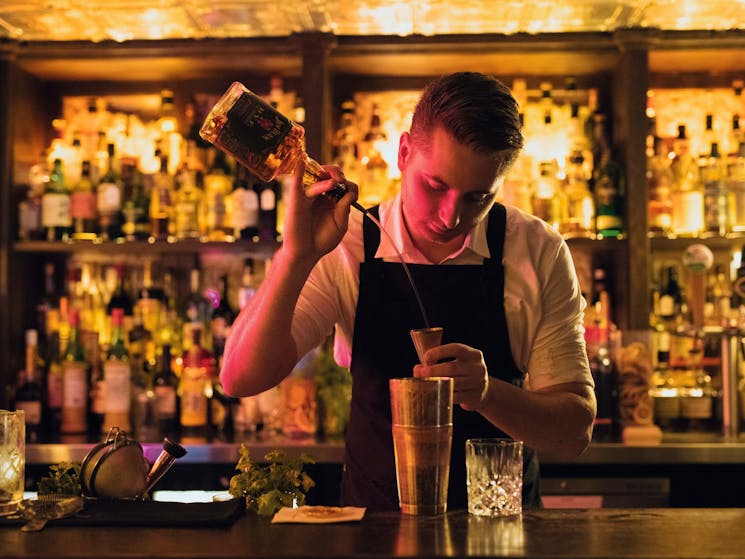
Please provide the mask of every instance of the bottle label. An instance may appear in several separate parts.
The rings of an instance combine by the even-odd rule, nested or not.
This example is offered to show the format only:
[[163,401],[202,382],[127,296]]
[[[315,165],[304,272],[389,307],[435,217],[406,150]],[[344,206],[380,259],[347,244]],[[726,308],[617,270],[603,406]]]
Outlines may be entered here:
[[16,409],[21,410],[25,412],[25,423],[28,425],[38,425],[41,423],[42,409],[41,401],[17,401],[15,405]]
[[201,427],[207,425],[208,415],[208,399],[206,395],[206,389],[207,377],[205,368],[201,367],[184,367],[181,379],[181,425],[185,427]]
[[86,364],[82,362],[66,362],[63,366],[62,383],[63,381],[63,408],[86,408],[87,394]]
[[665,317],[670,317],[674,316],[675,312],[675,302],[673,297],[669,295],[662,295],[659,300],[659,312],[660,316]]
[[44,227],[68,227],[72,225],[71,206],[70,196],[66,194],[56,193],[46,193],[42,198],[41,220]]
[[131,403],[131,368],[127,363],[119,360],[112,359],[106,362],[103,369],[104,370],[105,410],[108,413],[125,413],[130,409]]
[[55,409],[61,409],[63,402],[63,378],[61,372],[62,371],[54,372],[50,370],[47,377],[47,401],[50,408]]
[[96,204],[97,206],[96,195],[92,192],[73,192],[71,196],[71,214],[73,218],[86,219],[95,219],[96,215]]
[[160,418],[171,418],[176,416],[176,405],[177,401],[175,388],[171,386],[163,385],[154,386],[155,408],[156,416]]
[[110,215],[118,212],[121,207],[121,190],[117,184],[108,182],[103,182],[98,185],[97,191],[98,193],[97,204],[99,213],[103,215]]

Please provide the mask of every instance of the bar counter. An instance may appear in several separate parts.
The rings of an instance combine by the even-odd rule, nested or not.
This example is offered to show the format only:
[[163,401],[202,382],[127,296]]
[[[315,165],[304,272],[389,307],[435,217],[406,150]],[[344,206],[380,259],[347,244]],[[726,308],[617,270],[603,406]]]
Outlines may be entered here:
[[165,557],[173,559],[228,558],[315,558],[456,557],[574,558],[715,559],[745,557],[745,509],[649,509],[545,510],[525,512],[522,519],[510,521],[472,517],[463,511],[454,511],[438,517],[415,517],[392,513],[367,513],[361,522],[323,525],[271,524],[268,518],[245,513],[229,528],[161,528],[48,526],[40,532],[21,532],[17,526],[0,526],[0,557],[7,559],[65,558],[86,559]]

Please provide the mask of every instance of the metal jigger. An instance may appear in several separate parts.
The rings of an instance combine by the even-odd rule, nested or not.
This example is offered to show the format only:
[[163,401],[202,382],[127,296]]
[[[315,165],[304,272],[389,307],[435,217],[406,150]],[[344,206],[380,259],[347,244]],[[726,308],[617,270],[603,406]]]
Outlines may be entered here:
[[153,464],[148,474],[146,482],[146,488],[142,496],[147,495],[154,486],[170,468],[177,459],[183,457],[187,452],[184,447],[165,438],[163,442],[163,450]]
[[424,356],[427,350],[440,345],[442,339],[443,331],[443,327],[429,327],[431,328],[416,329],[410,330],[410,334],[420,361],[420,363],[424,364]]

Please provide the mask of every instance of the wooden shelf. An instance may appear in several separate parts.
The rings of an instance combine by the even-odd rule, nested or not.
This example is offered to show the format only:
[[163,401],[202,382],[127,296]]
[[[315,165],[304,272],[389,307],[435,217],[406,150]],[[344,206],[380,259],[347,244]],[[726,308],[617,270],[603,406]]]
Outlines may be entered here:
[[13,244],[13,250],[17,253],[81,253],[85,252],[108,255],[135,254],[185,254],[217,252],[222,253],[249,253],[257,256],[270,257],[279,247],[281,243],[274,241],[254,240],[243,240],[232,242],[202,242],[198,240],[180,240],[173,242],[148,242],[142,241],[120,242],[102,242],[98,243],[77,241],[69,242],[25,241],[18,241]]

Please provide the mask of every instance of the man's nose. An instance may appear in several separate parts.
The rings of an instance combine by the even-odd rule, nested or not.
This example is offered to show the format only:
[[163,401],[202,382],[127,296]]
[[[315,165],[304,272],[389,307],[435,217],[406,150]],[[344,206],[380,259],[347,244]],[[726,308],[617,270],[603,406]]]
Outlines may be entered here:
[[443,198],[439,211],[439,216],[441,221],[447,228],[454,229],[460,223],[461,217],[461,202],[460,197],[454,193],[451,195]]

